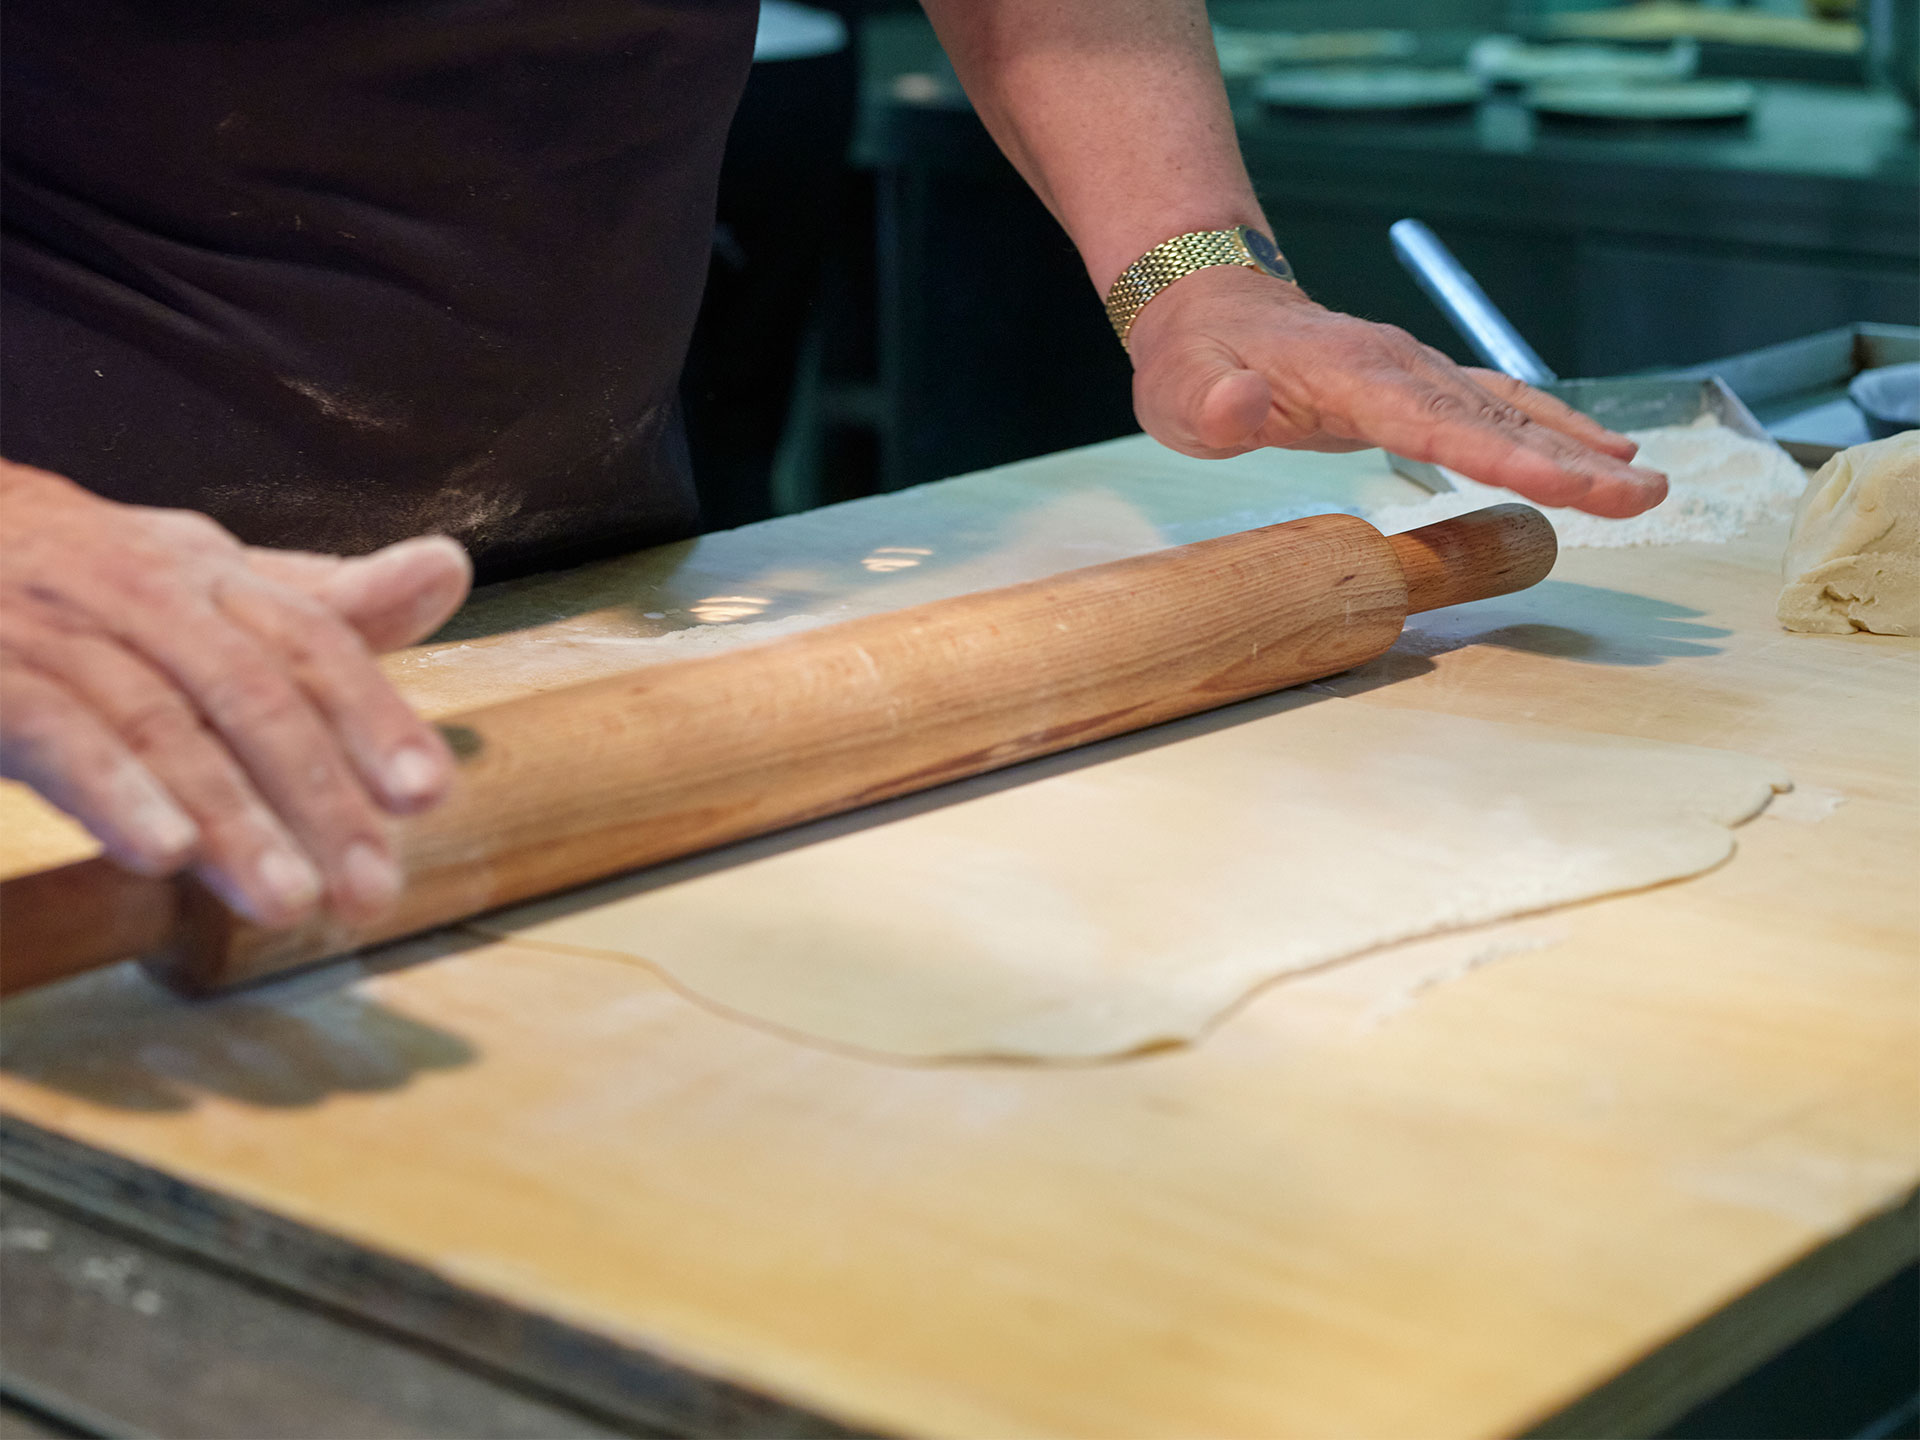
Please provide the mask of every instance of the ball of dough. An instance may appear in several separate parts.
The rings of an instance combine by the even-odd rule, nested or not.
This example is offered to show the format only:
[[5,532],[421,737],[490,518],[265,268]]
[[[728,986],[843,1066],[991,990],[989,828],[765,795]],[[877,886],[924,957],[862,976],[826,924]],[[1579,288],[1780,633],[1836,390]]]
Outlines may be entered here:
[[1920,431],[1910,431],[1837,453],[1815,476],[1800,500],[1784,562],[1785,583],[1776,612],[1788,630],[1827,633],[1869,632],[1893,635],[1920,634]]

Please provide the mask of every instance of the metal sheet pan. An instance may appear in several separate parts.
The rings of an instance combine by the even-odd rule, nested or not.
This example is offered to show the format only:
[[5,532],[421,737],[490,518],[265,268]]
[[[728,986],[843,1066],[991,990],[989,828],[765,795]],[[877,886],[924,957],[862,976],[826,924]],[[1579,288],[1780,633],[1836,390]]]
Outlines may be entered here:
[[1720,376],[1779,444],[1804,465],[1819,466],[1839,450],[1870,439],[1864,419],[1845,391],[1849,382],[1863,370],[1920,360],[1920,327],[1861,323],[1821,332],[1673,372],[1690,377]]

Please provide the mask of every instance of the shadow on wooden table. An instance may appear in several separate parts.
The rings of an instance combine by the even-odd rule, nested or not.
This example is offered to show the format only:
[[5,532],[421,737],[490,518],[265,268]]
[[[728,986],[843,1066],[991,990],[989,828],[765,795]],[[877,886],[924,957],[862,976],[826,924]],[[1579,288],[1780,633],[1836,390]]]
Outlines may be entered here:
[[1375,661],[1322,683],[1331,694],[1356,695],[1431,671],[1433,658],[1471,647],[1489,647],[1598,666],[1641,668],[1718,656],[1725,647],[1712,643],[1733,633],[1724,627],[1701,623],[1702,610],[1648,595],[1549,579],[1527,591],[1462,607],[1415,616],[1393,649]]
[[216,1095],[260,1108],[312,1106],[338,1094],[396,1091],[426,1072],[471,1064],[478,1053],[464,1038],[384,1006],[349,983],[370,968],[388,968],[446,956],[481,942],[444,932],[386,948],[367,965],[339,962],[210,1000],[183,1000],[128,963],[11,999],[0,1014],[0,1072],[102,1105],[135,1111],[178,1112],[192,1109],[201,1095]]
[[1542,618],[1504,622],[1465,637],[1464,643],[1492,646],[1595,665],[1644,667],[1675,660],[1706,658],[1722,653],[1723,647],[1710,643],[1733,633],[1724,627],[1698,623],[1701,610],[1641,594],[1550,580],[1510,601],[1526,600],[1524,607],[1507,602],[1465,612],[1459,618],[1502,619],[1521,608]]

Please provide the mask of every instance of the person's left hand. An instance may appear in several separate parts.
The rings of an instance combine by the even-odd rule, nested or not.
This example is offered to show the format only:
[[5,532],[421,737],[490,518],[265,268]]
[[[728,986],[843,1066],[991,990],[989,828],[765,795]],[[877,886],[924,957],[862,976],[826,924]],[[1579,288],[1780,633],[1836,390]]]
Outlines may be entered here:
[[1139,313],[1130,333],[1135,411],[1145,431],[1178,452],[1218,459],[1265,447],[1337,451],[1378,446],[1517,493],[1538,503],[1622,518],[1648,510],[1667,495],[1665,476],[1630,464],[1636,444],[1520,381],[1488,370],[1462,367],[1397,328],[1326,310],[1293,285],[1244,268],[1220,266],[1197,271],[1168,286]]
[[110,858],[133,872],[156,877],[189,869],[238,913],[269,929],[297,925],[321,907],[350,922],[369,920],[392,904],[405,878],[394,861],[388,818],[421,812],[447,793],[455,764],[442,738],[412,712],[375,663],[374,653],[412,643],[443,622],[466,594],[472,569],[462,548],[446,537],[422,537],[354,558],[250,548],[203,514],[117,503],[50,472],[0,461],[0,700],[0,776],[23,781],[96,834]]

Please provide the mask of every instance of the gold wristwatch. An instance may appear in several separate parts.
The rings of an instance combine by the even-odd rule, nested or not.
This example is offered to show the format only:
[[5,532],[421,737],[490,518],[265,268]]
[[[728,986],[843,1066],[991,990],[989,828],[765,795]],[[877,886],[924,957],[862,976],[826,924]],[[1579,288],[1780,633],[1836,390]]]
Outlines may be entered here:
[[1124,348],[1134,319],[1152,298],[1170,284],[1198,270],[1218,266],[1248,267],[1282,280],[1294,280],[1293,270],[1271,239],[1246,224],[1227,229],[1193,232],[1174,237],[1152,248],[1126,268],[1110,287],[1105,303],[1108,316]]

